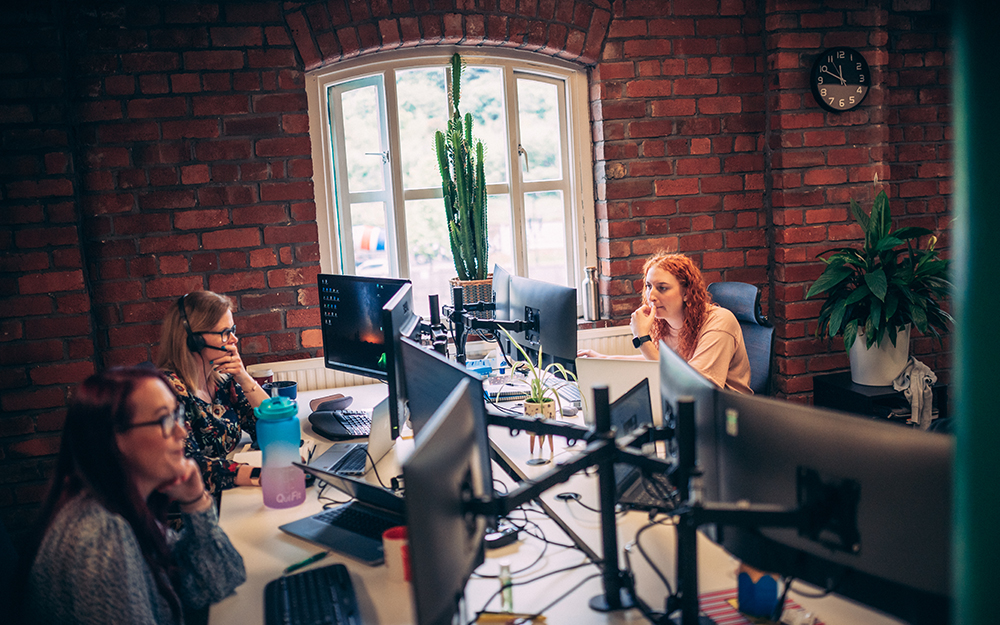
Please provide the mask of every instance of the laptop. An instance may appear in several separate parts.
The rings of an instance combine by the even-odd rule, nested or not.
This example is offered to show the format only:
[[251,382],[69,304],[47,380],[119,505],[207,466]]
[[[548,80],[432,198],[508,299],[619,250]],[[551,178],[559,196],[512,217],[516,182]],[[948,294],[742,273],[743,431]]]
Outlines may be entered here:
[[585,414],[585,419],[591,419],[593,412],[593,396],[592,387],[604,384],[609,387],[609,398],[613,400],[632,388],[643,379],[647,379],[649,383],[653,419],[655,424],[661,424],[662,407],[659,389],[660,374],[658,361],[617,359],[613,358],[576,358],[576,372],[579,382],[579,387],[585,395],[587,404],[590,408]]
[[391,435],[391,423],[387,399],[376,405],[372,412],[372,424],[367,443],[334,443],[329,449],[316,459],[310,462],[310,466],[332,473],[350,476],[361,476],[370,471],[373,465],[383,458],[393,446],[394,442]]
[[[675,508],[670,496],[674,489],[665,474],[652,474],[645,478],[638,467],[624,463],[614,464],[617,503],[624,507],[640,510],[667,510]],[[617,439],[624,437],[639,427],[654,425],[650,394],[650,387],[648,379],[643,379],[610,405],[610,419]]]
[[405,500],[401,495],[359,479],[334,473],[309,465],[296,462],[296,466],[350,495],[353,499],[347,503],[325,510],[312,516],[283,525],[279,529],[291,535],[323,546],[372,566],[378,565],[384,562],[382,534],[387,528],[406,525]]

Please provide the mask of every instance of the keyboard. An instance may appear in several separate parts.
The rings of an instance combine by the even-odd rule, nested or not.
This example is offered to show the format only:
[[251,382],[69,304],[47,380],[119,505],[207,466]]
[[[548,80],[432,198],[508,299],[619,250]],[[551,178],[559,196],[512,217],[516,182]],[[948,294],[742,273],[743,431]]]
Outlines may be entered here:
[[298,625],[329,624],[362,625],[352,582],[344,564],[335,564],[276,579],[267,584],[264,591],[265,625]]
[[358,445],[353,448],[331,467],[333,472],[348,475],[360,475],[364,474],[367,456],[367,445]]
[[384,531],[401,524],[400,519],[379,515],[361,506],[348,504],[333,508],[313,517],[317,521],[336,526],[360,535],[380,541]]
[[362,410],[342,410],[338,411],[334,411],[338,418],[347,430],[356,437],[366,437],[370,435],[371,425],[371,412]]

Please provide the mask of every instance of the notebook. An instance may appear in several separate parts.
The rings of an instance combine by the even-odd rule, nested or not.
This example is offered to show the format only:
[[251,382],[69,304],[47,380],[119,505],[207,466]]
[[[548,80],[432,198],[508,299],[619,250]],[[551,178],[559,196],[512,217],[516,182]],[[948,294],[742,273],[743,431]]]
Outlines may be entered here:
[[[372,412],[372,424],[367,443],[334,443],[326,452],[310,463],[311,466],[327,471],[341,474],[361,476],[371,470],[373,461],[376,463],[383,458],[393,446],[394,442],[391,435],[391,424],[388,406],[388,398],[376,405]],[[365,456],[363,464],[356,470],[344,470],[337,465],[352,455],[360,453]],[[364,454],[365,449],[368,453]]]
[[350,495],[352,500],[308,517],[280,526],[281,530],[289,534],[323,546],[373,566],[384,563],[384,554],[381,534],[388,528],[406,524],[405,513],[405,500],[402,496],[359,479],[341,475],[300,463],[293,463],[307,473],[311,474]]
[[[661,510],[674,508],[669,496],[673,489],[665,474],[653,474],[648,481],[644,479],[641,470],[637,467],[624,463],[616,463],[614,467],[616,486],[617,504],[637,510]],[[650,387],[648,379],[644,379],[610,405],[610,418],[612,427],[616,430],[616,439],[626,436],[638,427],[653,425],[653,418],[650,397]]]

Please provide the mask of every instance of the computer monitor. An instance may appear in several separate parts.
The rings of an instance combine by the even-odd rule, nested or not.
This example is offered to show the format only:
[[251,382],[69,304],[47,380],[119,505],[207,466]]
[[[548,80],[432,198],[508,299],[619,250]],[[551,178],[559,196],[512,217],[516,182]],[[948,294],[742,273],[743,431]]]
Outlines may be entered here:
[[716,441],[718,436],[716,418],[716,399],[719,388],[689,364],[678,354],[661,341],[659,345],[660,361],[660,392],[663,424],[673,427],[677,427],[678,399],[685,397],[694,398],[695,418],[695,461],[702,474],[700,480],[703,499],[707,501],[717,501],[719,496],[718,465],[716,450]]
[[[556,362],[575,374],[575,362],[577,351],[577,302],[576,289],[564,286],[517,276],[509,276],[509,319],[530,322],[531,328],[522,332],[511,332],[514,339],[536,363],[538,350],[541,349],[543,366]],[[522,356],[509,345],[506,352],[517,360]]]
[[[406,400],[410,423],[415,435],[420,434],[457,384],[466,379],[480,400],[473,407],[480,447],[488,448],[489,444],[483,387],[481,377],[460,364],[443,356],[429,348],[425,348],[410,338],[402,337],[399,343],[399,357],[398,362],[402,381],[405,388]],[[488,454],[481,458],[483,465],[481,469],[485,474],[491,471],[490,458]]]
[[492,288],[493,302],[495,307],[493,318],[500,320],[510,320],[510,279],[511,275],[504,269],[496,264],[493,271],[492,284]]
[[485,498],[492,491],[491,474],[483,474],[481,457],[490,451],[483,447],[477,413],[484,400],[469,379],[463,379],[453,389],[432,417],[416,436],[413,450],[402,466],[406,493],[408,534],[417,625],[447,625],[452,623],[469,576],[484,559],[485,517],[465,512],[464,505],[468,500]]
[[724,430],[718,439],[721,501],[794,507],[797,503],[797,474],[801,471],[814,472],[823,484],[846,484],[855,495],[833,506],[837,526],[850,537],[856,527],[856,537],[846,541],[828,528],[814,540],[791,529],[753,529],[721,528],[720,543],[731,553],[753,567],[805,580],[914,623],[947,623],[950,592],[951,487],[953,440],[950,436],[922,431],[786,401],[719,391],[717,411]]
[[318,274],[318,285],[325,367],[386,381],[388,376],[382,309],[408,280],[333,274]]
[[382,309],[383,321],[384,344],[386,359],[386,380],[388,384],[388,402],[392,439],[398,438],[400,426],[407,420],[406,403],[407,394],[399,356],[401,338],[418,336],[420,332],[421,318],[413,312],[412,285],[408,283],[403,285]]

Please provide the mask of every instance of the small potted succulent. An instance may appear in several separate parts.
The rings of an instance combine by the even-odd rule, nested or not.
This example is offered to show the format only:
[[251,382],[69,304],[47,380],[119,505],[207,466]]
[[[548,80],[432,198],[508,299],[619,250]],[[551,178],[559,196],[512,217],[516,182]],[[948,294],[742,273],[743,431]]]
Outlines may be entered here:
[[[915,327],[922,333],[931,333],[940,340],[940,332],[946,331],[953,319],[940,303],[948,297],[952,287],[948,277],[949,261],[941,258],[936,246],[938,240],[929,229],[918,227],[892,228],[889,203],[885,190],[878,190],[869,216],[853,198],[850,202],[852,215],[864,233],[864,241],[860,248],[844,247],[827,250],[819,254],[827,266],[808,291],[805,298],[826,294],[827,298],[821,309],[816,335],[832,337],[842,335],[851,360],[852,379],[855,383],[874,386],[889,385],[907,364],[910,327]],[[919,238],[928,236],[925,247],[919,247]]]
[[[547,383],[547,379],[557,373],[568,383],[577,383],[576,376],[559,363],[552,363],[544,367],[542,365],[542,349],[539,345],[537,363],[533,362],[531,358],[506,329],[499,328],[525,359],[514,362],[511,367],[512,373],[516,371],[526,371],[528,378],[528,396],[524,401],[524,411],[526,417],[539,416],[544,419],[554,419],[558,413],[562,413],[562,401],[556,386]],[[531,458],[527,464],[543,464],[549,461],[539,458]],[[530,433],[530,446],[533,455],[534,449],[534,435]],[[551,435],[549,441],[550,452],[553,452],[554,446]]]

